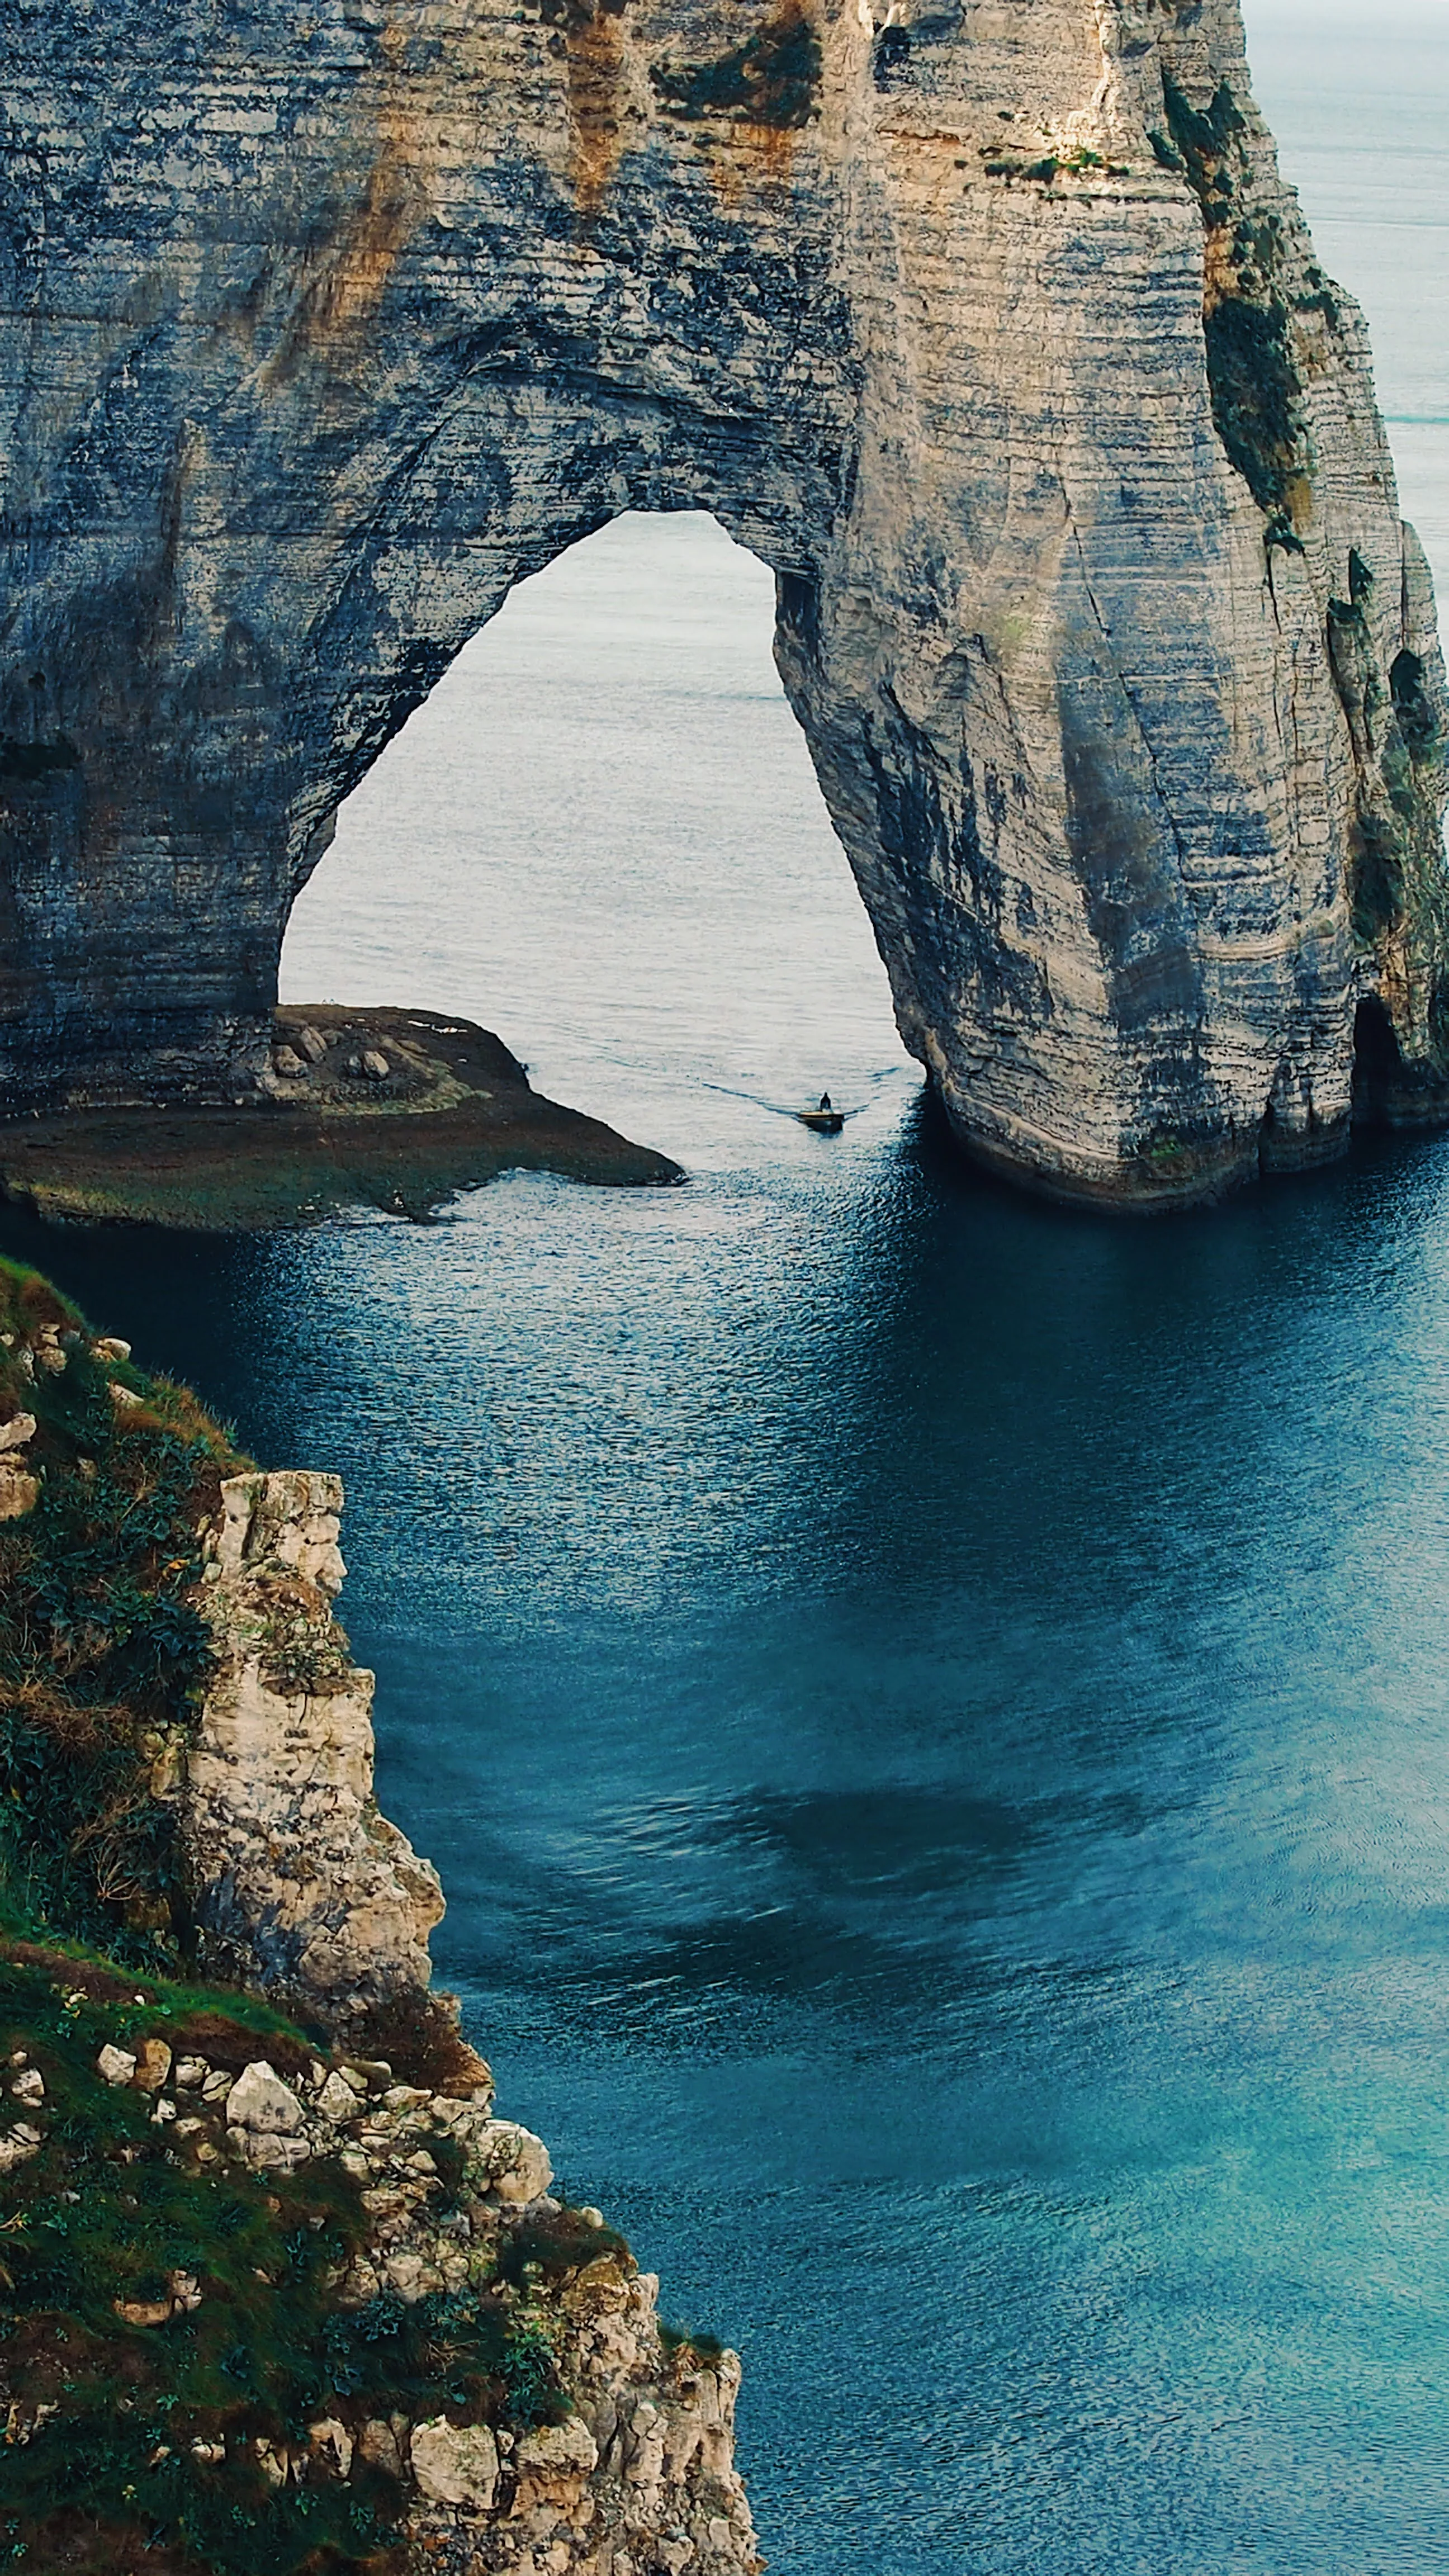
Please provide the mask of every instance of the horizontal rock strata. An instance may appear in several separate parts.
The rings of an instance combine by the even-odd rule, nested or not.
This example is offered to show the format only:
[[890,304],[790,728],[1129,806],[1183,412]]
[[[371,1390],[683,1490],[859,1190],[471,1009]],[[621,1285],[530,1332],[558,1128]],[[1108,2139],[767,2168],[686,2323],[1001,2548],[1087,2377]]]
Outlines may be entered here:
[[280,1078],[269,1022],[283,925],[350,788],[514,582],[623,508],[706,507],[777,572],[779,663],[888,965],[900,1025],[973,1153],[1063,1195],[1158,1206],[1342,1150],[1354,1101],[1381,1117],[1440,1114],[1445,1074],[1444,685],[1422,552],[1400,521],[1360,314],[1323,275],[1252,98],[1235,0],[876,0],[528,0],[209,10],[117,0],[101,51],[80,0],[22,18],[8,88],[4,354],[6,615],[0,659],[0,1086],[11,1107],[118,1098],[263,1096]]

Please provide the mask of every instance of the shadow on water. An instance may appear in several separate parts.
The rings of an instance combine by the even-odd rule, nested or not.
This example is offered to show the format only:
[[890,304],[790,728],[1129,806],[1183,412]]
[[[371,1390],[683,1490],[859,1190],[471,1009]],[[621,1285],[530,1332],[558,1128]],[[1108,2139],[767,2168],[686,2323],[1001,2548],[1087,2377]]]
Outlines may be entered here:
[[380,1791],[449,1887],[438,1958],[499,2068],[505,2106],[549,2134],[570,2185],[624,2217],[676,2309],[746,2347],[745,2453],[769,2555],[801,2576],[1006,2576],[1126,2567],[1338,2571],[1446,2565],[1449,2134],[1443,2114],[1449,1908],[1449,1605],[1443,1460],[1449,1452],[1449,1148],[1375,1143],[1312,1183],[1276,1184],[1209,1214],[1130,1223],[1033,1205],[962,1167],[926,1105],[810,1161],[697,1176],[683,1192],[632,1195],[505,1180],[425,1230],[376,1221],[263,1243],[0,1227],[144,1358],[190,1378],[264,1459],[338,1467],[348,1480],[349,1628],[379,1676]]

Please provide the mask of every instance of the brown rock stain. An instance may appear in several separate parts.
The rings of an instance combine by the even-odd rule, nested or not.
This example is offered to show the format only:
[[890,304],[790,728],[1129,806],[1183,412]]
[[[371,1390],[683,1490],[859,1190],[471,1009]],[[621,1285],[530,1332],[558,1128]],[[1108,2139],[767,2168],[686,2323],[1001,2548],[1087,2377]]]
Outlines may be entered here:
[[701,140],[716,191],[724,203],[734,205],[751,191],[777,192],[790,177],[797,134],[818,117],[823,63],[819,30],[802,0],[785,0],[729,51],[707,62],[663,62],[651,69],[650,82],[665,118],[707,128]]
[[555,30],[550,49],[562,55],[566,66],[568,112],[572,141],[572,183],[581,214],[590,218],[598,209],[620,155],[627,43],[622,0],[543,0],[540,17]]
[[400,253],[425,217],[430,201],[430,132],[426,104],[403,94],[409,43],[407,27],[396,19],[383,28],[378,47],[386,67],[386,89],[375,119],[376,144],[359,201],[319,253],[263,375],[272,386],[286,381],[310,359],[329,361],[361,343],[378,313]]
[[1232,229],[1218,224],[1205,230],[1203,247],[1204,287],[1204,313],[1210,313],[1223,301],[1240,293]]
[[264,377],[272,385],[286,383],[308,360],[330,360],[361,341],[381,304],[398,257],[425,214],[428,194],[413,133],[400,120],[389,120],[359,204],[321,256],[321,263],[298,297]]
[[789,129],[742,121],[735,126],[725,147],[708,159],[709,176],[722,206],[734,211],[751,195],[776,196],[788,186],[793,164],[796,135]]

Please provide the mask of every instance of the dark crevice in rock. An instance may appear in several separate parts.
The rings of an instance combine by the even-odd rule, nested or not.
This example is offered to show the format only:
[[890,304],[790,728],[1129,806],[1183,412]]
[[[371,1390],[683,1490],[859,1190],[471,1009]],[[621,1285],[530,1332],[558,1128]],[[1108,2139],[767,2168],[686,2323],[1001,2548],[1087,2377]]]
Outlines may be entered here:
[[1245,191],[1244,119],[1227,80],[1220,82],[1205,111],[1196,109],[1168,72],[1163,73],[1163,94],[1172,147],[1153,137],[1160,161],[1184,172],[1200,204],[1210,238],[1203,320],[1213,420],[1225,452],[1270,520],[1266,544],[1301,550],[1286,506],[1309,461],[1303,389],[1292,342],[1292,315],[1276,278],[1282,253],[1281,222],[1275,214],[1253,218]]
[[818,35],[798,8],[789,5],[746,40],[712,62],[657,68],[650,73],[653,87],[669,113],[691,119],[739,115],[756,124],[787,130],[805,126],[816,113],[821,70],[821,49]]

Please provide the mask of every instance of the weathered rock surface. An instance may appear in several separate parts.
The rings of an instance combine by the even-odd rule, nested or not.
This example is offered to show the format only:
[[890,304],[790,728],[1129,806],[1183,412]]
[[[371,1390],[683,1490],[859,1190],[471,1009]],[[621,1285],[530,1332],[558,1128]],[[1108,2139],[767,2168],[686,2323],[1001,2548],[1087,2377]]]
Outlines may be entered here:
[[1443,683],[1423,555],[1400,520],[1358,312],[1322,275],[1251,98],[1236,0],[892,0],[746,0],[431,0],[112,7],[10,5],[3,355],[6,565],[0,698],[0,1070],[8,1102],[254,1095],[276,1081],[268,1017],[285,917],[352,785],[512,583],[624,507],[706,507],[777,570],[779,661],[889,966],[900,1024],[973,1152],[1062,1193],[1148,1205],[1203,1194],[1251,1168],[1322,1160],[1344,1144],[1360,1012],[1364,1100],[1387,1116],[1438,1113],[1444,1069]]
[[[191,1396],[130,1366],[126,1343],[90,1334],[44,1281],[11,1266],[0,1345],[0,1461],[32,1458],[43,1521],[7,1535],[7,1569],[25,1618],[42,1594],[26,1552],[56,1523],[92,1600],[98,1559],[119,1601],[164,1605],[186,1686],[167,1695],[101,1704],[104,1792],[160,1863],[121,1887],[127,1965],[41,1919],[4,1941],[0,2137],[8,2279],[0,2415],[7,2455],[34,2444],[11,2532],[28,2563],[56,2564],[51,2504],[92,2513],[123,2551],[192,2543],[194,2506],[243,2531],[263,2512],[255,2548],[290,2568],[363,2534],[368,2558],[396,2531],[398,2567],[464,2576],[752,2576],[758,2560],[731,2449],[736,2360],[660,2329],[653,2283],[597,2210],[562,2206],[544,2141],[495,2110],[491,2075],[429,1983],[428,1935],[442,1908],[435,1876],[374,1807],[369,1677],[354,1668],[332,1607],[343,1577],[336,1478],[250,1470]],[[17,1686],[11,1622],[11,1713],[40,1672],[66,1669],[49,1629]],[[143,1504],[140,1556],[100,1552]],[[133,1963],[148,1932],[185,1984]],[[240,1998],[239,1985],[296,2008],[295,2023]],[[46,1844],[24,1809],[26,1874]],[[96,1524],[75,1519],[77,1493],[101,1495]],[[90,1444],[73,1469],[57,1422]],[[167,1499],[164,1470],[190,1468]]]
[[169,1759],[157,1787],[178,1800],[180,1836],[203,1967],[209,1972],[285,1994],[338,2026],[387,1998],[422,1990],[429,1982],[428,1935],[444,1910],[437,1874],[378,1811],[373,1793],[372,1675],[352,1665],[331,1605],[345,1573],[338,1543],[342,1488],[335,1476],[288,1472],[235,1476],[222,1485],[219,1515],[206,1535],[205,1601],[218,1661],[195,1731]]
[[[144,2093],[170,2165],[181,2164],[223,2198],[238,2168],[265,2177],[341,2169],[359,2188],[367,2233],[331,2281],[338,2312],[379,2317],[378,2305],[430,2303],[442,2333],[453,2301],[455,2336],[471,2300],[488,2299],[545,2366],[552,2420],[480,2415],[459,2396],[447,2414],[370,2416],[341,2380],[335,2410],[290,2439],[258,2434],[251,2442],[257,2468],[273,2491],[350,2482],[355,2466],[383,2468],[394,2483],[402,2565],[469,2576],[756,2576],[760,2566],[748,2502],[732,2458],[738,2357],[660,2334],[657,2287],[595,2211],[570,2210],[550,2195],[548,2151],[526,2128],[494,2118],[488,2082],[460,2093],[392,2082],[390,2068],[337,2053],[286,2080],[263,2058],[232,2075],[200,2054],[148,2056],[106,2041],[95,2063],[104,2083]],[[163,2334],[216,2294],[203,2277],[177,2268],[153,2296],[114,2299],[115,2316],[143,2334]],[[0,2132],[0,2174],[26,2164],[45,2149],[50,2110],[39,2078],[10,2088],[37,2115]],[[11,2405],[5,2439],[23,2448],[57,2409],[20,2398]],[[210,2461],[224,2460],[227,2447],[198,2438],[190,2447]]]
[[[154,2039],[99,2048],[98,2073],[154,2097],[153,2118],[195,2167],[284,2178],[333,2156],[362,2188],[370,2235],[336,2285],[341,2305],[443,2299],[495,2281],[512,2229],[561,2219],[547,2146],[521,2123],[495,2116],[490,2070],[455,2036],[448,2091],[393,2081],[390,2066],[346,2055],[347,2029],[381,2004],[420,2012],[429,1980],[428,1935],[444,1909],[436,1874],[377,1811],[372,1788],[371,1677],[352,1665],[332,1606],[343,1579],[338,1478],[296,1471],[232,1476],[203,1535],[205,1601],[217,1666],[195,1729],[159,1753],[156,1789],[175,1803],[202,1969],[292,2002],[341,2036],[330,2061],[286,2077],[261,2055],[233,2074]],[[561,2213],[579,2250],[525,2279],[518,2313],[573,2411],[563,2421],[522,2428],[437,2418],[352,2421],[347,2410],[311,2426],[306,2444],[259,2446],[258,2463],[272,2487],[351,2476],[354,2459],[383,2466],[405,2491],[408,2563],[473,2576],[629,2576],[752,2576],[759,2564],[745,2491],[732,2462],[737,2356],[664,2345],[656,2313],[657,2285],[605,2230],[598,2212]],[[163,2327],[197,2295],[195,2282],[177,2274],[166,2298],[127,2322]],[[16,2128],[12,2161],[34,2154],[39,2131]]]

